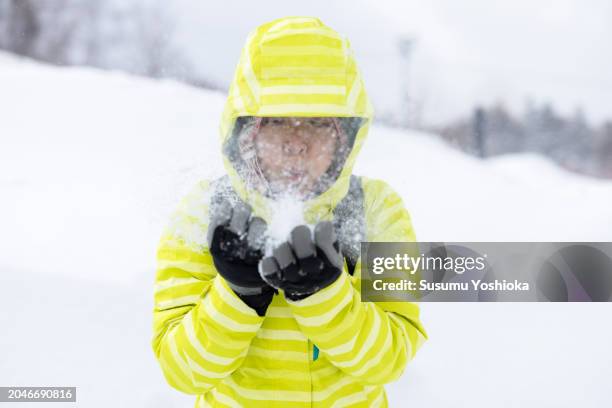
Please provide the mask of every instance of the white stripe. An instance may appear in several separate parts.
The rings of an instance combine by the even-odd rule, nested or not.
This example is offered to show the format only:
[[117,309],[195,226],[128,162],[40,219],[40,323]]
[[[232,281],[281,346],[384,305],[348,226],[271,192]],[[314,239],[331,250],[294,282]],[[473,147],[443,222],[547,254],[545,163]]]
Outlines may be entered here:
[[191,284],[200,283],[204,284],[205,281],[192,277],[182,278],[174,277],[165,280],[156,282],[154,286],[154,291],[157,292],[168,289],[173,287]]
[[346,90],[344,86],[328,85],[283,85],[281,86],[270,86],[262,88],[262,95],[271,95],[294,94],[320,94],[345,95]]
[[[214,286],[218,293],[220,298],[238,312],[242,314],[259,317],[256,312],[248,306],[240,299],[234,294],[229,292],[220,279],[225,279],[218,275],[214,284]],[[263,320],[263,318],[260,319]]]
[[361,78],[358,74],[355,79],[352,87],[349,93],[349,95],[347,101],[348,108],[352,111],[354,111],[359,96],[362,88],[362,83]]
[[311,104],[273,104],[261,106],[258,113],[259,116],[279,114],[297,114],[310,113],[319,114],[323,116],[336,115],[349,115],[351,113],[344,104],[319,104],[313,103]]
[[400,199],[398,202],[394,204],[390,207],[385,207],[381,208],[380,215],[384,215],[387,217],[394,214],[399,211],[403,211],[404,209],[404,204]]
[[[399,203],[387,209],[382,209],[378,214],[379,219],[376,222],[378,229],[382,228],[384,232],[388,231],[390,224],[395,226],[396,221],[389,223],[389,220],[394,217],[397,217],[397,213],[404,210],[404,207],[402,203]],[[393,242],[390,237],[385,236],[385,240],[390,240],[387,242]],[[410,220],[406,218],[404,221],[410,225]]]
[[[265,369],[267,382],[276,382],[280,381],[281,383],[286,380],[289,381],[309,381],[311,377],[315,377],[315,373],[308,370],[304,370],[303,368],[296,364],[294,369],[278,369],[270,368],[267,364]],[[240,367],[240,374],[247,377],[255,378],[261,376],[261,366],[253,366],[245,367],[244,365]],[[327,368],[329,368],[328,364]]]
[[180,376],[176,373],[173,370],[163,359],[160,359],[160,364],[166,376],[170,377],[178,386],[181,390],[190,391],[191,391],[192,387],[180,378]]
[[345,386],[350,384],[354,384],[356,381],[353,377],[349,376],[343,376],[337,382],[323,390],[319,391],[313,391],[312,396],[313,401],[324,401],[328,399],[334,392]]
[[325,350],[327,354],[334,356],[335,356],[346,353],[354,349],[355,343],[357,339],[356,335],[355,337],[344,343],[336,347],[328,349]]
[[231,375],[227,380],[228,385],[229,385],[241,395],[247,398],[255,400],[291,401],[292,402],[306,402],[310,401],[311,392],[297,391],[271,390],[251,389],[243,387],[237,384]]
[[[402,201],[398,201],[397,203],[389,207],[383,207],[380,212],[378,216],[384,216],[383,220],[395,214],[399,211],[403,211],[405,209]],[[381,225],[385,225],[383,224],[381,223]]]
[[[325,297],[321,298],[318,302],[316,300],[321,293],[321,291],[304,299],[300,300],[294,301],[286,297],[286,302],[294,307],[298,312],[301,307],[309,307],[313,306],[318,305],[325,302],[334,297],[344,288],[345,282],[339,282],[337,281],[332,284],[323,290],[326,290]],[[348,279],[344,272],[338,279],[339,281]]]
[[256,102],[259,102],[260,98],[260,87],[257,78],[254,73],[253,68],[251,64],[249,48],[245,48],[243,69],[242,73]]
[[[361,347],[359,351],[355,357],[348,361],[340,362],[336,361],[335,364],[339,367],[353,367],[359,364],[365,356],[372,348],[380,336],[384,335],[381,330],[381,319],[379,315],[374,311],[373,318],[374,316],[374,324],[371,330],[368,330],[369,334],[365,343]],[[372,305],[370,302],[366,306]]]
[[248,350],[248,357],[254,356],[261,357],[268,360],[278,360],[303,363],[306,360],[308,360],[308,354],[306,351],[302,352],[296,351],[289,351],[277,350],[255,346],[251,345]]
[[308,327],[318,327],[326,324],[330,321],[349,303],[353,300],[352,288],[349,288],[348,293],[343,297],[339,303],[334,306],[331,310],[329,310],[323,314],[316,316],[307,317],[295,316],[300,325]]
[[228,405],[233,408],[244,408],[240,404],[229,396],[221,392],[215,388],[212,390],[212,394],[216,401],[217,401],[226,405]]
[[289,330],[267,329],[260,329],[257,333],[256,337],[264,339],[279,340],[305,340],[308,338],[303,335],[301,331],[297,330]]
[[313,377],[323,378],[331,375],[335,375],[338,371],[340,371],[337,367],[332,364],[329,364],[317,369],[311,370],[311,373]]
[[171,335],[169,339],[168,339],[172,356],[174,360],[177,364],[187,379],[191,380],[191,382],[195,387],[202,388],[209,388],[215,384],[212,381],[200,382],[196,380],[193,376],[191,369],[188,367],[187,363],[183,360],[178,351],[176,343],[173,335]]
[[338,34],[328,29],[316,27],[314,28],[303,28],[287,29],[271,33],[264,34],[263,38],[264,42],[265,42],[291,35],[308,34],[318,35],[342,41]]
[[384,397],[385,393],[384,388],[379,392],[379,394],[372,402],[372,408],[375,408],[382,407],[384,402]]
[[187,355],[186,354],[186,359],[188,364],[192,371],[197,373],[207,378],[212,378],[210,379],[219,378],[225,378],[230,372],[225,372],[221,373],[213,372],[204,368],[201,366]]
[[362,391],[359,391],[354,393],[336,400],[332,406],[331,407],[331,408],[338,407],[345,407],[349,405],[350,404],[360,402],[367,402],[367,398]]
[[261,47],[261,56],[303,56],[308,55],[319,56],[323,55],[328,56],[333,56],[344,57],[346,52],[344,49],[339,49],[333,46],[319,45],[300,45],[288,46],[269,45]]
[[296,24],[310,22],[315,22],[315,19],[314,19],[310,17],[307,17],[303,18],[293,18],[284,20],[279,22],[275,24],[269,28],[268,32],[273,32],[277,31],[281,28],[286,26],[290,24]]
[[203,273],[213,275],[217,272],[216,271],[213,266],[205,263],[199,262],[178,261],[172,260],[157,260],[157,269],[162,270],[172,268],[180,269],[187,272],[196,273]]
[[293,315],[290,308],[288,307],[271,306],[267,309],[266,316],[266,317],[283,318],[293,318]]
[[353,375],[357,376],[361,376],[365,373],[372,367],[378,365],[388,351],[391,347],[392,338],[392,334],[390,331],[384,344],[381,348],[378,354],[373,358],[365,363],[363,367],[358,370],[353,372]]
[[200,408],[205,408],[210,407],[210,406],[205,399],[204,395],[198,395],[196,402],[198,404],[197,407]]
[[228,316],[222,313],[214,304],[211,296],[207,296],[202,300],[202,305],[205,313],[213,320],[220,325],[230,330],[248,333],[257,331],[260,327],[260,323],[254,323],[252,324],[236,322]]
[[195,334],[193,318],[191,313],[188,313],[185,319],[185,324],[184,324],[188,340],[192,346],[199,354],[202,358],[211,362],[212,363],[222,365],[229,365],[236,360],[233,358],[219,356],[210,352],[203,347],[201,343],[197,338],[196,334]]
[[238,86],[233,86],[232,94],[233,96],[234,105],[234,109],[239,112],[242,112],[245,108],[245,104],[241,94]]

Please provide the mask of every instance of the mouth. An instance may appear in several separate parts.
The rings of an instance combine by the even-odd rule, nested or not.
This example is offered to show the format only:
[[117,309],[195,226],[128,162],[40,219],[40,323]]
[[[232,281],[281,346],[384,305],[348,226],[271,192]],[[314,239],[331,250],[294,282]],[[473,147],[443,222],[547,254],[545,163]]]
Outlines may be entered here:
[[292,182],[298,182],[305,178],[305,171],[300,170],[290,169],[285,172],[286,178],[288,180]]

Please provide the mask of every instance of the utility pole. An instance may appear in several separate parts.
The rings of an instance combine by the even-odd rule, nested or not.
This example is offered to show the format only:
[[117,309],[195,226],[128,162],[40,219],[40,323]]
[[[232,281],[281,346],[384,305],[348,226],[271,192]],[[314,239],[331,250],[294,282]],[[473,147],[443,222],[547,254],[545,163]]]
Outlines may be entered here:
[[408,127],[412,124],[411,117],[413,113],[412,110],[412,95],[410,89],[410,82],[409,78],[411,57],[414,49],[415,41],[414,37],[407,35],[401,35],[397,44],[400,57],[399,71],[400,79],[400,86],[401,98],[399,116],[399,122],[402,127]]

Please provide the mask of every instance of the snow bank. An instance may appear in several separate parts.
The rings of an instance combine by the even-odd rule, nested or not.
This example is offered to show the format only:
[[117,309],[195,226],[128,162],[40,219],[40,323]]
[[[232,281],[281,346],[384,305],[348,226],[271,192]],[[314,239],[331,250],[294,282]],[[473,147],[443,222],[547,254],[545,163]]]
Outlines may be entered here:
[[[193,399],[167,387],[150,349],[153,272],[155,249],[163,224],[183,193],[199,179],[222,174],[217,128],[225,96],[166,81],[156,81],[88,69],[50,67],[0,54],[0,183],[3,198],[0,202],[0,322],[2,326],[0,366],[0,385],[77,385],[79,406],[190,407]],[[404,400],[418,406],[519,406],[538,400],[540,406],[603,406],[607,381],[612,375],[612,357],[608,346],[612,339],[608,305],[498,304],[423,304],[423,319],[432,338],[401,379],[388,387],[392,406],[404,406]],[[434,136],[373,126],[355,172],[388,181],[405,198],[420,240],[612,240],[612,184],[569,174],[537,156],[517,155],[482,161],[454,152]]]

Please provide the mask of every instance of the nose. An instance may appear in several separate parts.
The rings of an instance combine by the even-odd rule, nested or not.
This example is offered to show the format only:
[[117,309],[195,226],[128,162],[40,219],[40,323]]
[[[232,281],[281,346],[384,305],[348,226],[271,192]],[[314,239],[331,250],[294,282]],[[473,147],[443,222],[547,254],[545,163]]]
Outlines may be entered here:
[[308,147],[306,143],[300,138],[295,137],[287,140],[283,143],[283,153],[293,156],[296,155],[302,155],[306,153]]

